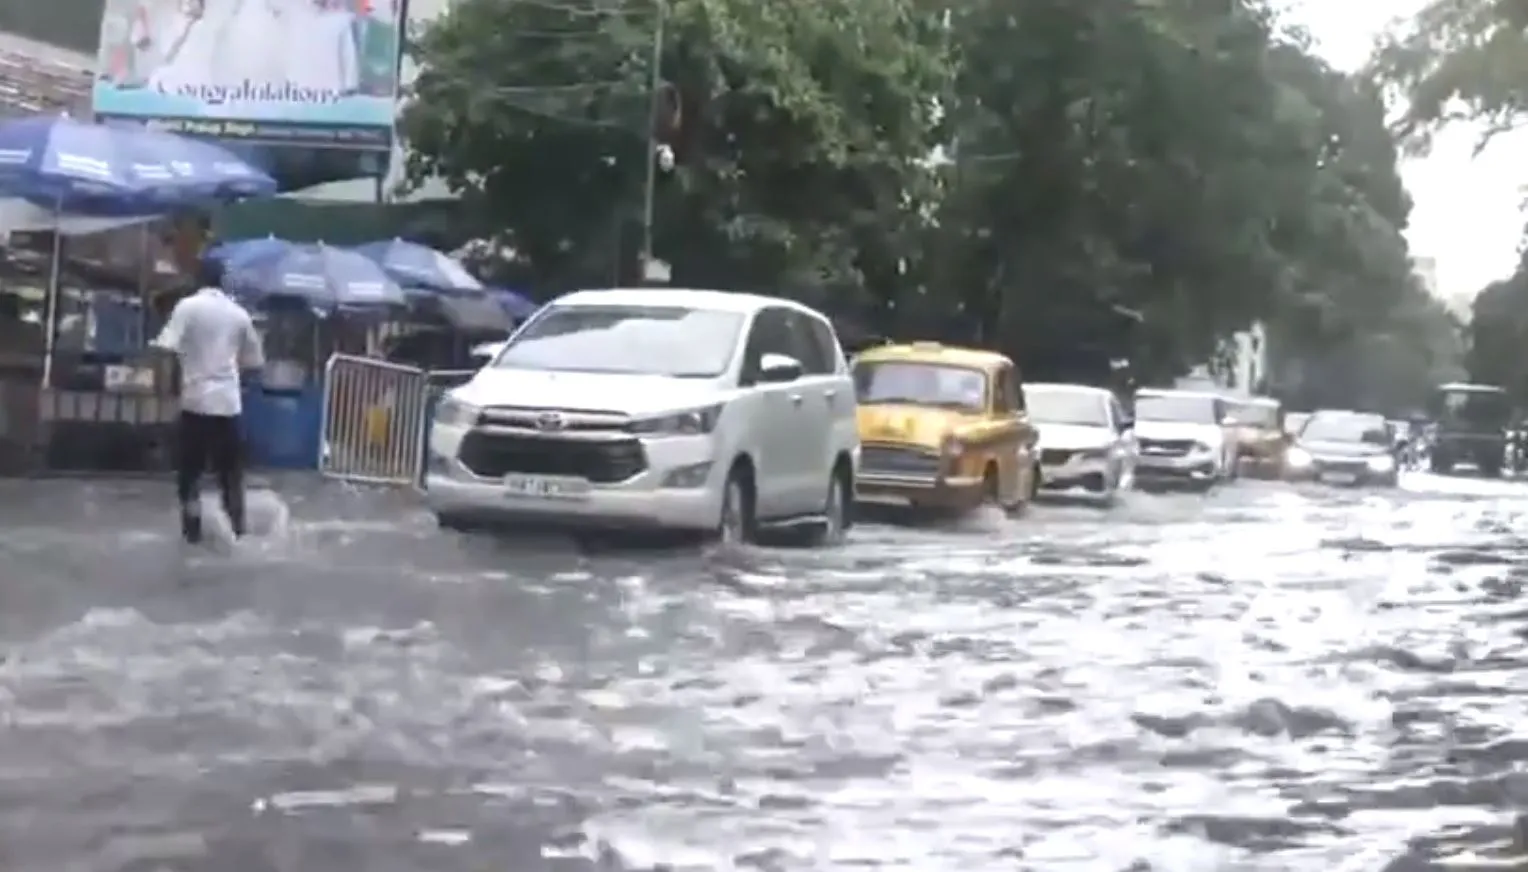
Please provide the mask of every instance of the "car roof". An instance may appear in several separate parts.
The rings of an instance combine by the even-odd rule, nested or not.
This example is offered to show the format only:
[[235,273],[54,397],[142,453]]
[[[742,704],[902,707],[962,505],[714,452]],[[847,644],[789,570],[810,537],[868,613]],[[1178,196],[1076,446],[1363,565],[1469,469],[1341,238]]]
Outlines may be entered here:
[[600,305],[664,306],[682,307],[747,314],[752,314],[766,307],[781,306],[824,320],[824,316],[809,307],[791,300],[748,293],[714,290],[666,288],[613,288],[609,289],[589,289],[572,292],[555,299],[555,304],[571,306]]
[[1067,383],[1037,382],[1023,384],[1023,390],[1038,390],[1042,391],[1053,390],[1062,390],[1088,394],[1104,398],[1112,397],[1112,392],[1107,389],[1091,385]]
[[995,351],[944,345],[936,342],[920,341],[877,346],[861,352],[855,359],[859,362],[882,362],[901,361],[975,368],[986,370],[999,365],[1006,365],[1012,363],[1007,356]]
[[1215,392],[1196,390],[1143,388],[1136,391],[1135,396],[1140,397],[1144,396],[1153,397],[1177,397],[1207,399],[1228,399],[1225,395]]
[[1499,386],[1470,383],[1455,382],[1441,385],[1435,390],[1440,391],[1473,392],[1489,393],[1505,393],[1504,389]]
[[1346,417],[1372,419],[1388,422],[1384,415],[1376,413],[1342,409],[1320,409],[1310,413],[1311,417],[1321,416],[1332,417]]

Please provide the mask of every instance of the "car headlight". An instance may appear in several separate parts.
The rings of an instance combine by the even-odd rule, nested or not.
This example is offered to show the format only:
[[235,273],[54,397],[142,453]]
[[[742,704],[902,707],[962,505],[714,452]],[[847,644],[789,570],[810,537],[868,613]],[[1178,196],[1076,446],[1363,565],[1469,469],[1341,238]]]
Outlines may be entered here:
[[1208,454],[1213,452],[1214,450],[1211,445],[1201,442],[1195,442],[1191,449],[1191,453],[1198,454]]
[[1380,455],[1368,459],[1368,467],[1371,471],[1378,472],[1388,472],[1394,469],[1395,463],[1393,458],[1385,455]]
[[942,450],[945,455],[957,455],[962,453],[966,447],[964,443],[956,434],[947,434],[942,443]]
[[673,435],[692,435],[710,433],[716,427],[723,409],[723,403],[701,408],[666,414],[633,422],[629,428],[631,432],[642,434]]
[[1313,458],[1311,454],[1300,447],[1290,447],[1286,453],[1285,460],[1288,465],[1294,467],[1305,467],[1310,466],[1313,462]]
[[438,423],[450,426],[470,426],[476,423],[480,412],[479,408],[448,395],[441,398],[437,403],[434,414],[434,420]]

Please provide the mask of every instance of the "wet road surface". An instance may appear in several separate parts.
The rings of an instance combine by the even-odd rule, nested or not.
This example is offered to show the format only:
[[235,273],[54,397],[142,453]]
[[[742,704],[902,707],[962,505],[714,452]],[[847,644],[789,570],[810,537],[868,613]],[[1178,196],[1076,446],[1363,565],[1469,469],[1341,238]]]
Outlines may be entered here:
[[841,551],[667,552],[579,556],[557,542],[496,542],[439,533],[404,497],[292,486],[288,537],[228,558],[182,555],[163,486],[6,483],[0,496],[0,870],[27,872],[510,870],[875,870],[879,872],[1499,869],[1522,855],[1513,815],[1528,802],[1528,649],[1525,645],[1528,485],[1417,476],[1395,494],[1243,483],[1210,497],[1136,495],[1111,510],[1045,505],[1017,523],[984,517],[947,529],[859,528]]

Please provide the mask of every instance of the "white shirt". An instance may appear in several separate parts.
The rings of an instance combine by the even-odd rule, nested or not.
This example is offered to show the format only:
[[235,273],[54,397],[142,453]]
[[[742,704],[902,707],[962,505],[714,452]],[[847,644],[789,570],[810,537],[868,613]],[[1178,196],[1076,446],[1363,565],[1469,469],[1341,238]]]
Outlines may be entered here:
[[217,288],[205,287],[177,303],[154,345],[175,352],[179,357],[182,375],[181,409],[188,412],[223,417],[239,416],[242,411],[240,369],[253,369],[263,366],[264,358],[261,341],[248,312]]

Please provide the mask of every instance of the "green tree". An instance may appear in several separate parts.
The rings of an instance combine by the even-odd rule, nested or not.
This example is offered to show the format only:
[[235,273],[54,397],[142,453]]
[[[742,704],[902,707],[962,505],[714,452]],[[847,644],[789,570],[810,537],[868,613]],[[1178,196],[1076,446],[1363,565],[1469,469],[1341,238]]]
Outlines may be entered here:
[[[947,44],[938,9],[910,0],[866,4],[845,0],[794,0],[765,4],[735,0],[464,0],[425,32],[418,44],[422,69],[401,126],[412,147],[411,178],[440,177],[462,195],[479,225],[500,233],[521,253],[539,282],[554,287],[631,277],[640,238],[650,123],[673,150],[678,164],[659,181],[655,209],[655,255],[671,264],[675,283],[773,289],[863,286],[861,244],[898,238],[920,204],[914,194],[928,184],[927,158],[941,138],[938,97],[949,87]],[[661,85],[653,114],[651,56],[662,16]]]
[[[1426,151],[1433,134],[1451,123],[1465,120],[1483,123],[1480,146],[1484,147],[1492,137],[1520,126],[1528,113],[1528,4],[1518,0],[1432,0],[1416,15],[1402,22],[1381,42],[1371,65],[1374,76],[1396,95],[1403,111],[1395,127],[1415,151]],[[1487,285],[1473,302],[1466,362],[1471,379],[1502,385],[1513,391],[1520,403],[1528,403],[1528,367],[1520,362],[1522,344],[1528,341],[1528,263],[1521,264],[1511,277]]]
[[1528,357],[1522,353],[1528,339],[1528,268],[1521,264],[1510,277],[1491,283],[1477,295],[1472,305],[1467,364],[1470,377],[1475,381],[1502,386],[1509,390],[1520,405],[1528,404]]
[[1399,23],[1380,43],[1370,67],[1375,77],[1395,93],[1404,111],[1395,127],[1415,148],[1425,151],[1432,133],[1455,120],[1485,121],[1484,140],[1519,125],[1528,109],[1528,4],[1520,0],[1431,0],[1417,14]]
[[[1141,378],[1168,377],[1212,356],[1231,332],[1266,321],[1299,388],[1340,369],[1345,391],[1382,404],[1413,395],[1446,346],[1417,338],[1442,324],[1414,284],[1403,232],[1410,208],[1375,88],[1327,68],[1260,3],[1161,0],[1090,4],[1052,0],[978,0],[945,6],[921,0],[889,0],[872,8],[845,0],[793,0],[761,7],[738,0],[674,0],[666,9],[658,129],[679,160],[658,189],[656,250],[681,283],[792,293],[834,309],[857,308],[889,332],[995,345],[1049,376],[1100,375],[1112,357],[1133,357]],[[420,42],[421,77],[402,126],[414,149],[412,177],[439,176],[466,195],[464,215],[513,244],[537,284],[549,289],[630,276],[640,233],[656,7],[615,0],[462,0]]]

